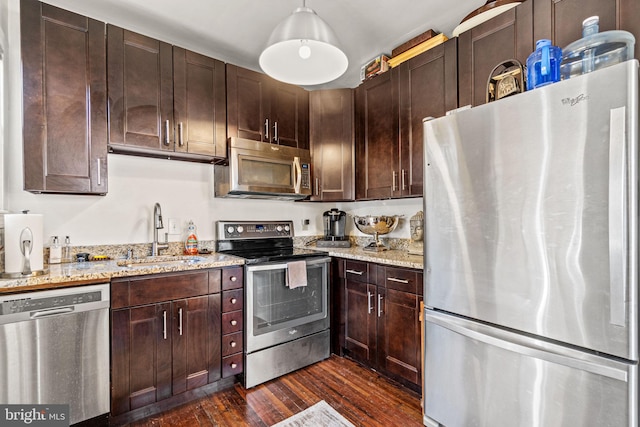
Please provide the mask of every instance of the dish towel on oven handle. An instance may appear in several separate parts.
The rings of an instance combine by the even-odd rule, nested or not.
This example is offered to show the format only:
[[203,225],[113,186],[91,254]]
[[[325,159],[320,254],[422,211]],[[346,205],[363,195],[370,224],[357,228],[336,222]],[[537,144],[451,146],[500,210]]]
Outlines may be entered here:
[[307,272],[306,263],[303,259],[302,261],[292,261],[287,263],[286,285],[291,289],[294,289],[298,287],[303,287],[307,286]]

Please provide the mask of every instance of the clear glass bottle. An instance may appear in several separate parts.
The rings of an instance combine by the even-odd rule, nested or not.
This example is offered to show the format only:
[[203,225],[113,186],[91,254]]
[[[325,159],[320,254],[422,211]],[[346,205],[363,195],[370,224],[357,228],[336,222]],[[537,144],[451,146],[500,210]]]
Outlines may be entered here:
[[71,254],[71,250],[70,237],[66,235],[64,245],[62,248],[62,262],[64,263],[68,263],[72,262]]
[[561,76],[563,80],[604,68],[633,58],[634,53],[635,37],[627,31],[616,30],[599,32],[599,16],[593,16],[583,20],[583,37],[562,49],[563,54],[561,68]]

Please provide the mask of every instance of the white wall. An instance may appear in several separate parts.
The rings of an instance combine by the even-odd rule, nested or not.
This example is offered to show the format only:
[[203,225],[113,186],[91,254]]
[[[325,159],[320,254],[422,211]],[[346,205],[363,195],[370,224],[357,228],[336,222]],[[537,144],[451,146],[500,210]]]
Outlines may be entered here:
[[[4,151],[5,207],[14,213],[25,209],[44,215],[44,228],[45,240],[52,235],[69,235],[73,245],[121,244],[150,242],[152,238],[152,215],[154,202],[160,202],[166,228],[170,217],[178,220],[183,227],[190,218],[198,226],[198,237],[203,240],[215,239],[215,220],[294,220],[295,235],[322,235],[322,213],[332,207],[338,207],[350,213],[365,214],[403,214],[406,219],[390,237],[409,238],[408,218],[422,208],[422,199],[397,200],[335,204],[290,202],[284,201],[225,199],[213,198],[213,165],[112,154],[108,155],[109,187],[107,196],[51,195],[30,193],[23,190],[22,121],[22,86],[20,62],[19,0],[0,0],[0,12],[8,11],[8,19],[5,30],[8,41],[5,50],[6,82],[5,86],[6,106],[6,135]],[[312,223],[303,230],[302,221],[307,217]],[[182,240],[182,235],[170,235],[170,241]],[[349,226],[346,230],[351,234],[361,234]],[[0,18],[0,24],[6,21]]]

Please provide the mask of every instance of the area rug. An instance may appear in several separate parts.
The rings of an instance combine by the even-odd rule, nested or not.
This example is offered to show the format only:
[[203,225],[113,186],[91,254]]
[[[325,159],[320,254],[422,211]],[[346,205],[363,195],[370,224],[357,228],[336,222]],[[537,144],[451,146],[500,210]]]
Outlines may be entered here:
[[299,413],[292,416],[272,426],[273,427],[356,427],[341,415],[333,408],[323,400]]

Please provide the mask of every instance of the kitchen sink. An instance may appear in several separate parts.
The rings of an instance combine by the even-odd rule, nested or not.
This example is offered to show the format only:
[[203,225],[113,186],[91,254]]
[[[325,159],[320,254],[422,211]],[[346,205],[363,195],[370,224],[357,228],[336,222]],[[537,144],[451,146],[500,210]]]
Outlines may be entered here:
[[204,258],[196,256],[183,256],[179,255],[177,256],[153,256],[136,259],[129,259],[117,261],[117,265],[123,267],[128,267],[130,268],[138,266],[162,265],[173,264],[196,264],[203,261]]

